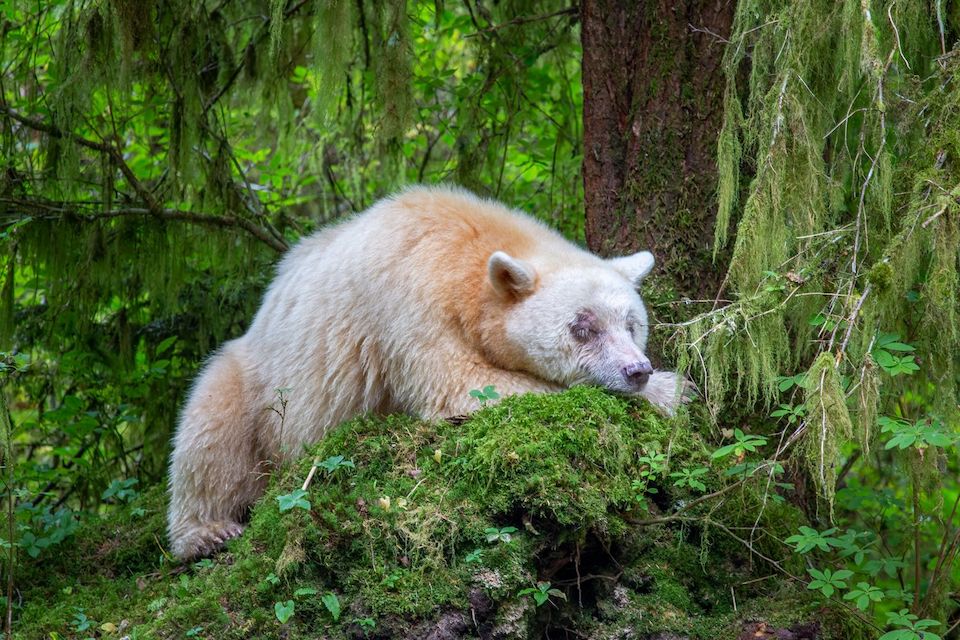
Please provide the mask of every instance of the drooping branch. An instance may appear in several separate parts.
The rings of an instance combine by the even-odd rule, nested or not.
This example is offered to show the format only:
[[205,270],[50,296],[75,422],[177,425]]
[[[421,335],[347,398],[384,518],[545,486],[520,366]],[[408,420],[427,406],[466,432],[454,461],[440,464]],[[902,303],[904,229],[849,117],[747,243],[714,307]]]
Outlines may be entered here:
[[[0,198],[0,205],[18,210],[35,219],[48,220],[56,220],[68,217],[89,221],[125,217],[152,217],[163,220],[181,222],[203,226],[228,229],[242,229],[279,253],[285,252],[288,246],[248,219],[233,215],[218,215],[181,209],[163,208],[156,209],[141,207],[123,207],[106,210],[92,209],[84,209],[84,203],[59,202],[35,198]],[[9,224],[8,216],[0,216],[0,224]]]
[[30,200],[4,199],[6,203],[27,207],[39,207],[50,213],[71,213],[86,218],[100,218],[130,215],[149,215],[162,220],[182,221],[223,228],[241,228],[279,253],[285,252],[289,248],[283,240],[250,220],[236,215],[214,215],[163,207],[124,160],[122,150],[110,143],[93,140],[72,132],[63,131],[54,125],[19,113],[5,106],[0,105],[0,114],[9,118],[31,129],[59,139],[67,139],[81,146],[106,155],[110,161],[123,175],[144,205],[144,208],[133,207],[97,212],[83,212],[77,204],[59,203],[52,207],[49,202],[34,199]]

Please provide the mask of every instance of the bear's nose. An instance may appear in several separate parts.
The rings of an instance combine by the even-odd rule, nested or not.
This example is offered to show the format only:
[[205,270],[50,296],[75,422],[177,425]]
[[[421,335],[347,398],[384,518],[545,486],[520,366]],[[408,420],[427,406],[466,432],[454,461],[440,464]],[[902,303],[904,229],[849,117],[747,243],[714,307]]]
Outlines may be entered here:
[[639,387],[646,384],[653,371],[651,364],[647,361],[642,362],[638,361],[623,367],[621,371],[624,377],[633,385]]

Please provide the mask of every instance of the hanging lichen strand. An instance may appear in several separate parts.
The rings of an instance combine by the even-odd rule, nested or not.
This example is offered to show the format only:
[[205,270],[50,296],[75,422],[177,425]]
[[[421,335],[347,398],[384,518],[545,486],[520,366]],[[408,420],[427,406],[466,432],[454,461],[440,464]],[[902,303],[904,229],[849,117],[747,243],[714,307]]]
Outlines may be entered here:
[[[806,2],[740,0],[724,63],[727,79],[725,121],[718,143],[719,209],[715,246],[723,247],[736,221],[736,235],[726,294],[733,302],[680,325],[676,335],[679,354],[703,377],[705,394],[714,414],[733,399],[782,403],[792,382],[776,376],[794,376],[809,368],[805,382],[808,414],[802,449],[822,494],[832,497],[839,446],[853,434],[850,411],[857,412],[856,430],[866,446],[878,412],[908,389],[946,418],[957,416],[958,356],[960,349],[958,259],[960,255],[960,56],[955,44],[960,25],[960,12],[943,15],[941,3],[813,0]],[[918,375],[884,375],[881,386],[876,358],[884,359],[883,344],[914,345],[921,369]]]

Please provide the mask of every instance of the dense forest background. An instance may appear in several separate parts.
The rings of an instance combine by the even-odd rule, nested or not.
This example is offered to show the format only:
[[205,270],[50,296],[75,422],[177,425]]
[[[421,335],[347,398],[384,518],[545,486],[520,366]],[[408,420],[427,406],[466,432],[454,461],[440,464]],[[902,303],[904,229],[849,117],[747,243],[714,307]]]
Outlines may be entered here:
[[[297,239],[411,183],[456,183],[531,213],[604,256],[650,247],[661,264],[643,293],[654,318],[655,358],[686,370],[703,393],[691,416],[712,453],[696,465],[668,468],[648,452],[632,487],[644,526],[678,526],[677,539],[713,528],[745,552],[750,569],[794,583],[818,603],[844,611],[871,636],[899,640],[957,637],[960,624],[960,458],[957,454],[960,375],[960,53],[960,3],[950,0],[767,0],[655,2],[568,1],[124,0],[10,1],[0,4],[0,343],[2,396],[4,606],[10,633],[27,605],[24,579],[74,546],[85,524],[124,511],[162,484],[176,413],[193,376],[211,348],[245,330],[279,256]],[[761,493],[741,506],[754,525],[745,533],[712,509],[747,486]],[[110,636],[80,609],[64,621],[58,637]],[[759,524],[782,502],[799,514],[780,530]],[[686,502],[649,503],[658,486],[692,491]]]

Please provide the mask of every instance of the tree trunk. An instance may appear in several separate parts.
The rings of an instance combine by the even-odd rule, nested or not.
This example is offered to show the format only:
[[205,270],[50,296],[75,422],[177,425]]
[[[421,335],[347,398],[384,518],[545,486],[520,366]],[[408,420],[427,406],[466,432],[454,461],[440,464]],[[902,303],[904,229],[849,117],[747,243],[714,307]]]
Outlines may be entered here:
[[602,255],[624,254],[642,249],[652,249],[659,263],[658,272],[668,274],[679,295],[702,297],[715,295],[725,271],[725,259],[713,265],[713,226],[715,221],[716,143],[721,122],[724,81],[721,66],[724,44],[731,27],[736,0],[661,0],[655,1],[585,0],[581,3],[584,101],[584,179],[586,202],[586,239],[590,249]]

